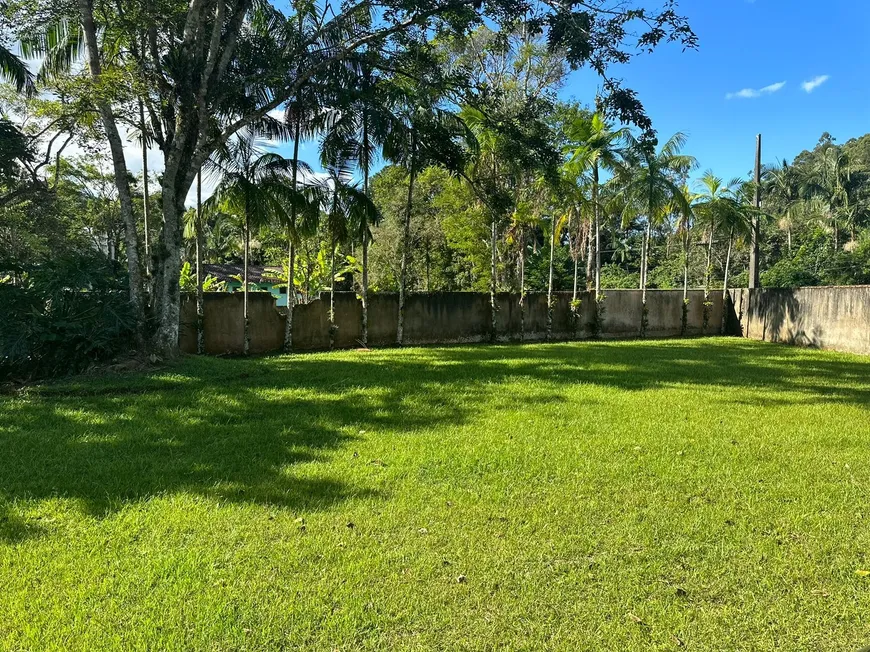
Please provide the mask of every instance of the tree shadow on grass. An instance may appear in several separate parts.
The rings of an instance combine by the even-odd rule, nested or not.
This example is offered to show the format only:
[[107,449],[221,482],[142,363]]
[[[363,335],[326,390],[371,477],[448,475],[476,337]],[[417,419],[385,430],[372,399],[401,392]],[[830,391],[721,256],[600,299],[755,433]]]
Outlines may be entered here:
[[751,401],[755,389],[800,394],[801,398],[782,398],[785,403],[817,402],[853,405],[870,408],[870,359],[810,351],[804,349],[731,339],[695,339],[650,341],[569,343],[519,347],[499,346],[466,350],[436,349],[437,360],[461,364],[473,368],[473,377],[495,381],[506,375],[564,383],[582,383],[632,391],[646,391],[681,385],[708,387],[730,391],[744,390],[733,399]]
[[[319,510],[356,497],[387,497],[375,490],[337,477],[321,477],[309,471],[366,432],[412,433],[444,424],[459,425],[474,417],[485,404],[487,410],[516,407],[518,400],[530,410],[565,399],[559,388],[581,383],[632,391],[664,388],[678,384],[713,387],[740,392],[734,400],[745,400],[755,388],[799,392],[800,400],[870,406],[869,363],[856,358],[803,353],[795,349],[732,340],[558,344],[526,346],[508,345],[425,349],[340,355],[309,355],[252,359],[189,358],[166,372],[88,380],[43,387],[28,398],[1,401],[0,505],[54,498],[74,499],[87,514],[102,517],[134,501],[185,491],[223,501],[268,505],[298,511]],[[5,507],[0,516],[0,541],[18,541],[42,533]],[[498,393],[498,383],[527,379],[537,381],[522,397]],[[297,473],[304,463],[309,473]]]

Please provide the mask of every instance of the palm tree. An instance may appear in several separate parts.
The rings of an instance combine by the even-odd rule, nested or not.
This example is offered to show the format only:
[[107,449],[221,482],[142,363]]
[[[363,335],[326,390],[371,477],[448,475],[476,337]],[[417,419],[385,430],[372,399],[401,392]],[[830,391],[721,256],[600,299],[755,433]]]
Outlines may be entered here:
[[706,230],[707,236],[707,253],[704,282],[705,302],[708,298],[712,273],[712,256],[715,234],[723,229],[733,235],[733,228],[743,213],[743,209],[736,192],[743,182],[736,178],[731,180],[727,185],[723,185],[723,180],[708,169],[698,182],[700,192],[695,196],[696,202],[693,207],[694,212]]
[[[555,192],[560,199],[559,203],[562,215],[563,227],[569,230],[570,251],[574,266],[573,280],[572,309],[574,319],[578,317],[579,300],[578,299],[579,263],[583,242],[584,228],[591,223],[587,218],[590,211],[591,204],[587,196],[587,182],[579,167],[570,163],[561,165],[559,183]],[[552,255],[550,275],[552,279]],[[574,228],[572,233],[572,224]]]
[[[293,143],[293,152],[290,161],[290,192],[288,198],[289,208],[286,223],[288,255],[287,288],[287,318],[285,324],[284,353],[292,353],[293,316],[296,300],[295,282],[296,254],[302,235],[316,230],[320,215],[319,196],[309,196],[299,192],[300,180],[300,173],[311,173],[310,167],[299,159],[299,148],[302,140],[312,138],[316,132],[319,103],[310,88],[306,86],[299,91],[293,101],[288,103],[285,112],[285,121],[289,126]],[[307,192],[314,191],[316,184],[304,184]],[[304,218],[303,223],[298,222],[301,213]]]
[[409,174],[408,190],[402,235],[397,332],[397,344],[401,347],[404,337],[404,314],[407,291],[409,260],[411,241],[411,224],[416,176],[426,165],[437,163],[452,173],[459,174],[468,180],[465,174],[466,157],[457,142],[462,137],[467,144],[475,142],[464,121],[454,113],[433,106],[436,99],[430,89],[417,88],[412,90],[400,89],[397,93],[401,107],[396,114],[398,121],[393,121],[384,143],[384,157],[406,168]]
[[0,78],[11,83],[15,86],[17,92],[32,95],[35,89],[35,78],[32,72],[28,68],[24,61],[0,43]]
[[[689,202],[683,191],[682,180],[689,171],[696,166],[695,158],[679,153],[687,139],[685,134],[677,132],[656,151],[656,141],[645,137],[638,139],[629,133],[625,135],[627,147],[624,153],[624,160],[618,164],[616,171],[625,201],[623,216],[624,223],[634,217],[645,217],[646,225],[642,247],[640,285],[645,312],[649,255],[652,227],[660,224],[675,207],[681,212],[690,212]],[[645,331],[645,316],[641,331]]]
[[207,164],[212,172],[220,175],[220,181],[213,195],[203,204],[203,210],[212,214],[221,213],[235,217],[241,227],[243,238],[243,289],[244,353],[248,354],[250,345],[249,326],[248,297],[249,282],[248,277],[251,229],[275,222],[287,223],[286,202],[289,193],[291,162],[277,154],[263,151],[256,132],[248,130],[231,139],[217,151]]
[[780,220],[780,227],[786,231],[788,251],[791,255],[792,247],[792,234],[794,226],[794,212],[801,204],[801,190],[804,185],[797,170],[783,159],[779,164],[768,167],[763,174],[766,193],[784,213]]
[[851,162],[840,146],[829,143],[822,151],[820,156],[814,161],[813,174],[814,181],[808,189],[821,219],[831,226],[833,233],[833,246],[835,251],[839,249],[839,225],[842,214],[849,204],[849,196],[847,190],[847,184],[851,175]]
[[754,182],[740,182],[732,197],[725,199],[730,205],[728,210],[722,211],[722,218],[720,224],[720,229],[723,233],[727,233],[728,242],[725,259],[723,282],[723,307],[728,296],[728,285],[733,246],[735,238],[745,238],[750,236],[754,217],[761,214],[752,204],[752,197],[754,193]]
[[[357,87],[344,93],[337,98],[335,107],[330,111],[322,113],[321,122],[325,132],[321,146],[325,164],[343,166],[353,163],[361,171],[363,178],[362,191],[366,196],[370,195],[369,178],[380,150],[399,126],[394,110],[396,91],[386,80],[378,77],[368,57],[364,55],[358,66],[359,82]],[[368,254],[371,235],[370,227],[377,224],[381,215],[375,211],[361,214],[355,226],[355,239],[361,243],[362,257],[360,290],[362,314],[361,345],[367,348],[368,336]]]
[[687,185],[683,186],[682,195],[688,199],[688,210],[680,203],[676,203],[671,206],[671,213],[676,216],[676,232],[682,243],[683,265],[683,305],[682,310],[681,333],[685,334],[687,326],[688,296],[688,284],[691,236],[695,214],[691,207],[697,196],[692,194]]
[[519,292],[520,320],[520,340],[524,340],[525,324],[526,272],[526,253],[528,245],[528,232],[534,232],[538,224],[537,216],[533,208],[533,200],[523,197],[517,201],[512,214],[507,234],[508,244],[515,244],[518,253],[517,262],[517,283]]
[[546,339],[550,340],[552,336],[552,328],[554,303],[553,299],[554,281],[554,262],[556,246],[561,244],[561,240],[564,229],[569,217],[567,213],[560,215],[554,211],[550,214],[550,247],[548,277],[547,314]]
[[599,112],[590,115],[578,115],[568,128],[568,136],[571,141],[579,143],[579,146],[569,150],[568,164],[579,167],[582,171],[591,171],[591,192],[593,213],[592,236],[589,241],[590,245],[587,263],[587,291],[592,289],[592,266],[594,260],[594,285],[596,300],[600,294],[600,271],[601,267],[600,244],[600,226],[601,204],[599,197],[600,189],[600,169],[613,170],[620,160],[622,150],[618,145],[629,133],[627,129],[612,130],[612,127]]
[[356,185],[351,182],[351,174],[349,169],[331,165],[327,171],[329,176],[325,183],[325,190],[329,194],[327,215],[326,215],[330,244],[329,250],[330,258],[330,300],[329,315],[330,349],[334,346],[337,327],[335,320],[335,287],[337,274],[336,257],[340,245],[348,240],[351,234],[359,232],[362,224],[366,224],[372,215],[378,215],[378,210],[370,197]]
[[465,106],[460,110],[460,117],[468,131],[467,145],[469,162],[467,170],[461,175],[471,187],[475,194],[488,210],[491,217],[490,232],[490,254],[491,262],[490,285],[491,335],[495,338],[497,303],[496,299],[497,283],[497,236],[501,212],[493,197],[499,193],[499,176],[504,173],[500,168],[503,164],[510,165],[511,161],[504,161],[499,154],[502,145],[500,135],[490,124],[485,114],[477,108]]

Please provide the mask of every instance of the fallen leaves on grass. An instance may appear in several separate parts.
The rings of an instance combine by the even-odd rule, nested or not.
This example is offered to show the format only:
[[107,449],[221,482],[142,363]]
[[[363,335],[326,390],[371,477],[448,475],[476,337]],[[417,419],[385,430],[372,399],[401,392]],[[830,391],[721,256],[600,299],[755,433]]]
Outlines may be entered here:
[[627,617],[635,623],[642,626],[648,626],[646,622],[642,619],[636,615],[631,612],[627,612]]

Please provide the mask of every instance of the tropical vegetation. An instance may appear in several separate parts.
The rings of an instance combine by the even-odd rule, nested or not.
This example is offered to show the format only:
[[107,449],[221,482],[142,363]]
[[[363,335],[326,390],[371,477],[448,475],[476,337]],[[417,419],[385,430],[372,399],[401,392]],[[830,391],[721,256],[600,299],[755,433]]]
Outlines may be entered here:
[[[585,287],[597,302],[613,287],[723,289],[746,283],[751,224],[759,223],[764,285],[870,282],[868,139],[839,144],[827,133],[813,150],[764,169],[756,208],[754,184],[738,178],[725,184],[711,171],[700,177],[685,134],[658,135],[637,96],[605,74],[609,64],[631,59],[634,44],[648,49],[670,40],[694,48],[696,35],[668,2],[658,13],[624,3],[615,10],[598,1],[560,10],[536,4],[390,1],[374,10],[365,2],[333,6],[298,2],[282,8],[267,2],[123,3],[84,0],[75,6],[43,2],[6,2],[0,14],[7,38],[0,53],[2,162],[0,166],[0,273],[9,293],[31,291],[47,261],[73,256],[106,258],[126,285],[129,336],[105,350],[134,349],[166,359],[177,354],[181,296],[194,274],[201,320],[205,263],[266,264],[285,269],[289,312],[284,348],[291,351],[293,303],[317,300],[321,292],[356,291],[363,305],[362,344],[367,344],[367,300],[370,292],[398,292],[398,343],[402,343],[405,299],[409,292],[464,291],[515,292],[522,309],[527,291],[572,291],[575,308]],[[568,72],[587,65],[604,75],[592,107],[558,99]],[[131,175],[133,151],[142,158],[143,174]]]

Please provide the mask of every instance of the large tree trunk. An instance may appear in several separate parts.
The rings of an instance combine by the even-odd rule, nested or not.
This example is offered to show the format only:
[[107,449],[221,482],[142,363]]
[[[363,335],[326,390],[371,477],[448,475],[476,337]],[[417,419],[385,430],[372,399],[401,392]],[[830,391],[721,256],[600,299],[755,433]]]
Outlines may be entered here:
[[180,295],[179,282],[182,252],[182,237],[181,220],[184,210],[184,200],[194,176],[182,175],[178,168],[179,164],[178,157],[173,155],[166,158],[166,166],[161,187],[162,194],[163,226],[155,258],[154,293],[155,298],[154,303],[157,328],[154,338],[154,348],[167,358],[175,357],[178,352],[180,305]]
[[[132,196],[122,142],[111,105],[106,101],[98,98],[96,103],[108,141],[112,159],[114,176],[118,192],[121,218],[125,228],[125,239],[128,269],[130,305],[136,321],[136,345],[141,350],[145,345],[145,315],[142,288],[142,276],[140,268],[138,236],[136,221],[133,209]],[[93,6],[91,0],[79,0],[78,4],[85,41],[90,77],[98,83],[102,74],[96,26],[93,14]],[[177,326],[176,328],[176,348],[177,346]]]
[[203,266],[202,262],[204,245],[202,214],[201,169],[197,175],[196,239],[196,277],[197,281],[196,298],[197,330],[197,351],[200,355],[204,353],[204,317]]
[[398,317],[397,330],[397,345],[402,347],[404,336],[404,315],[407,290],[408,254],[409,256],[411,219],[413,203],[413,194],[416,172],[416,134],[412,129],[411,140],[411,157],[409,175],[409,182],[405,218],[403,228],[402,248],[400,272]]
[[149,174],[147,156],[148,152],[145,127],[144,105],[141,99],[138,104],[140,125],[141,143],[141,150],[143,162],[143,202],[144,236],[145,272],[147,278],[151,276],[150,238],[149,217],[150,211]]

